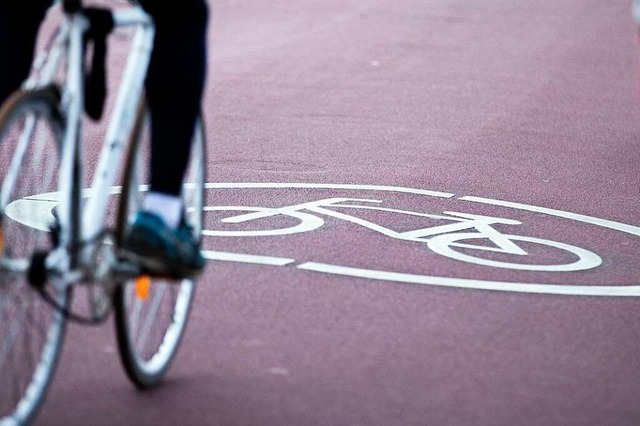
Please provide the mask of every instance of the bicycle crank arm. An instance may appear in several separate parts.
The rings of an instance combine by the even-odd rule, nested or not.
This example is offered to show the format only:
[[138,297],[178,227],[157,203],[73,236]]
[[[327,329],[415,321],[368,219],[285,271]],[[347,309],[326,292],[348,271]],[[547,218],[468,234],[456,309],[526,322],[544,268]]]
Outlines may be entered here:
[[61,269],[55,266],[60,264],[60,257],[61,251],[55,250],[51,252],[46,252],[42,251],[36,252],[32,255],[31,261],[26,269],[27,279],[31,286],[38,290],[43,290],[46,283],[48,282],[58,289],[64,291],[69,287],[83,279],[84,275],[81,271],[75,270],[67,270]]
[[111,277],[115,282],[122,283],[129,280],[135,279],[144,274],[142,269],[137,263],[125,259],[121,259],[111,266]]

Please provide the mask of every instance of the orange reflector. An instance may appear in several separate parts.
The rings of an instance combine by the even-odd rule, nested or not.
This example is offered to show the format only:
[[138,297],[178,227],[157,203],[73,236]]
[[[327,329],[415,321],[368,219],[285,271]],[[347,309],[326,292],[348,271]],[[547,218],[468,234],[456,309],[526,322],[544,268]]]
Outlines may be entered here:
[[0,226],[0,255],[4,254],[3,253],[3,230]]
[[151,283],[149,275],[144,275],[137,278],[135,282],[135,289],[137,297],[142,300],[147,300],[149,296],[150,290],[150,285]]

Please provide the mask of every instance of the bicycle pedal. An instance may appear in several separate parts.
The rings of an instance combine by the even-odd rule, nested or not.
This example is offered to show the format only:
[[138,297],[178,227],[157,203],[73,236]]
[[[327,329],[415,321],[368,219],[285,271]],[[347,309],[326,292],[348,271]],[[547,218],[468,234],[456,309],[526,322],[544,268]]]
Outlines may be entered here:
[[113,272],[120,278],[131,279],[136,277],[144,273],[141,267],[136,263],[128,259],[124,258],[119,258],[117,262],[113,265]]
[[132,275],[130,274],[127,279],[136,278],[140,276],[147,276],[153,279],[158,279],[170,281],[179,281],[188,277],[169,271],[165,271],[150,265],[146,265],[140,257],[134,253],[126,250],[121,250],[119,253],[119,263],[126,264],[135,269],[136,273]]
[[118,278],[127,280],[134,279],[145,276],[155,279],[175,280],[181,278],[167,274],[163,274],[146,268],[134,260],[129,259],[125,257],[126,258],[120,258],[118,262],[114,266],[113,270],[118,277]]

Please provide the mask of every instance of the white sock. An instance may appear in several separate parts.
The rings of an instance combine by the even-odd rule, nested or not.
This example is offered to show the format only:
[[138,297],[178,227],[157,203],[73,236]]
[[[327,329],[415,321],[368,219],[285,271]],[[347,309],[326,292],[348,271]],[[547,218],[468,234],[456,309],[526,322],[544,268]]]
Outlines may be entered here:
[[152,213],[162,218],[167,226],[172,229],[177,229],[183,212],[183,206],[181,198],[179,197],[156,192],[149,192],[143,202],[143,210],[147,212]]

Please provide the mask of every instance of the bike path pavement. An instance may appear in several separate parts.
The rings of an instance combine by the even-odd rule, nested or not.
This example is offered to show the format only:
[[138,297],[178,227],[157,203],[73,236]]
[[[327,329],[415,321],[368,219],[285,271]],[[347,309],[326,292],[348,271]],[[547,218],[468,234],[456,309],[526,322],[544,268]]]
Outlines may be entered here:
[[[210,78],[205,111],[210,137],[209,179],[206,248],[212,258],[201,284],[186,338],[164,386],[142,394],[129,385],[117,361],[111,324],[95,329],[71,327],[58,374],[37,424],[424,425],[635,425],[640,421],[639,307],[634,287],[639,285],[638,205],[640,112],[637,102],[637,54],[628,1],[582,2],[445,1],[295,2],[284,0],[271,3],[222,1],[212,5]],[[519,222],[479,224],[454,232],[436,226],[471,223],[464,214]],[[258,211],[263,217],[241,223],[220,222],[221,218]],[[534,270],[536,265],[561,265],[558,270]],[[467,288],[492,283],[493,291]],[[528,253],[515,255],[511,242]],[[439,246],[425,240],[440,235]],[[565,270],[585,258],[578,270]],[[283,235],[263,235],[277,229]]]

